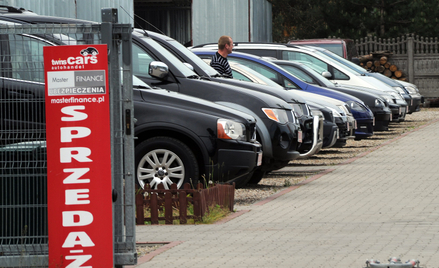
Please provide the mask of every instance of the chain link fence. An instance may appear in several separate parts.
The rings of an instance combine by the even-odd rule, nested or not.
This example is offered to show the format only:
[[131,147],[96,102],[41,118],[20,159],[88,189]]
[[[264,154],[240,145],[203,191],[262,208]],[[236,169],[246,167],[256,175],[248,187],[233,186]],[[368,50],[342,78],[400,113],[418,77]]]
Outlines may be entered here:
[[102,9],[102,23],[90,25],[60,24],[0,24],[1,77],[2,88],[0,97],[0,267],[48,267],[48,244],[47,187],[51,185],[47,181],[46,136],[45,121],[45,94],[43,52],[43,46],[87,44],[107,44],[108,48],[112,161],[113,215],[108,215],[109,221],[113,216],[114,263],[116,267],[136,263],[134,188],[134,154],[133,131],[128,127],[133,125],[131,50],[131,24],[118,24],[113,9]]

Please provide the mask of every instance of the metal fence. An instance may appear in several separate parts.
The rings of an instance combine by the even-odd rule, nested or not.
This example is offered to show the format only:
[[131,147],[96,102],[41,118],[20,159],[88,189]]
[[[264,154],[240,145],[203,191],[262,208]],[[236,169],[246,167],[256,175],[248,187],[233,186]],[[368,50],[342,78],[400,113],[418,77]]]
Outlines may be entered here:
[[407,75],[408,81],[417,85],[422,95],[427,98],[439,98],[439,41],[437,37],[435,38],[422,37],[417,35],[409,34],[409,35],[388,39],[383,39],[375,37],[368,37],[355,40],[356,47],[359,55],[367,55],[373,52],[387,50],[393,53],[389,60]]
[[45,109],[43,55],[43,45],[108,44],[111,135],[112,141],[112,182],[115,199],[113,206],[113,215],[107,215],[113,218],[114,263],[116,267],[136,263],[135,230],[134,151],[133,132],[130,128],[133,124],[131,52],[131,24],[118,24],[114,9],[103,9],[102,14],[102,24],[88,25],[61,25],[51,24],[29,25],[0,25],[0,51],[2,60],[0,64],[2,89],[0,93],[0,248],[0,267],[48,267],[47,168],[45,137]]

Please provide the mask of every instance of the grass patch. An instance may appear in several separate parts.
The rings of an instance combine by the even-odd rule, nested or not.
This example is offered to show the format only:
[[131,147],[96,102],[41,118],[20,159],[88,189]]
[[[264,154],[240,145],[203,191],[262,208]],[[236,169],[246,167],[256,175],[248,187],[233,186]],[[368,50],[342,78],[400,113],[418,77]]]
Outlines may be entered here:
[[202,218],[202,224],[211,224],[217,221],[222,219],[227,216],[231,213],[229,209],[228,208],[224,208],[219,205],[215,205],[215,206],[210,207],[208,213],[205,214]]

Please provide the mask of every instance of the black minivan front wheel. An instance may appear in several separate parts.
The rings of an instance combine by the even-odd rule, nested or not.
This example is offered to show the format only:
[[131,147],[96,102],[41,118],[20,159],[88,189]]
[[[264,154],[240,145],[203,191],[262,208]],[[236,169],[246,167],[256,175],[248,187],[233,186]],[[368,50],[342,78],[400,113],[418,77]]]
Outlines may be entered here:
[[177,184],[177,189],[181,188],[184,183],[191,183],[191,185],[197,185],[199,173],[199,168],[194,154],[190,148],[179,140],[169,137],[159,136],[145,140],[136,147],[136,152],[135,156],[136,162],[136,172],[137,182],[140,187],[144,188],[145,184],[149,184],[153,189],[157,189],[159,184],[163,184],[165,189],[170,189],[170,184]]

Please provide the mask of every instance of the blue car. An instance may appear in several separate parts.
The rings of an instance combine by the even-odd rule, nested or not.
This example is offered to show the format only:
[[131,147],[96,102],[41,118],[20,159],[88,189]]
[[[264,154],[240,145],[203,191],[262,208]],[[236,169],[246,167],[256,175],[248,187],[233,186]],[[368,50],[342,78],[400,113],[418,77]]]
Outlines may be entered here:
[[[289,90],[302,90],[340,100],[348,104],[351,110],[351,112],[357,122],[357,128],[355,131],[355,139],[362,139],[373,136],[374,118],[373,112],[358,98],[348,94],[306,83],[296,77],[281,67],[260,57],[244,53],[234,52],[228,55],[228,60],[238,62],[258,72],[274,81]],[[215,50],[201,49],[191,49],[195,54],[202,58],[206,58],[210,59],[216,52]]]

